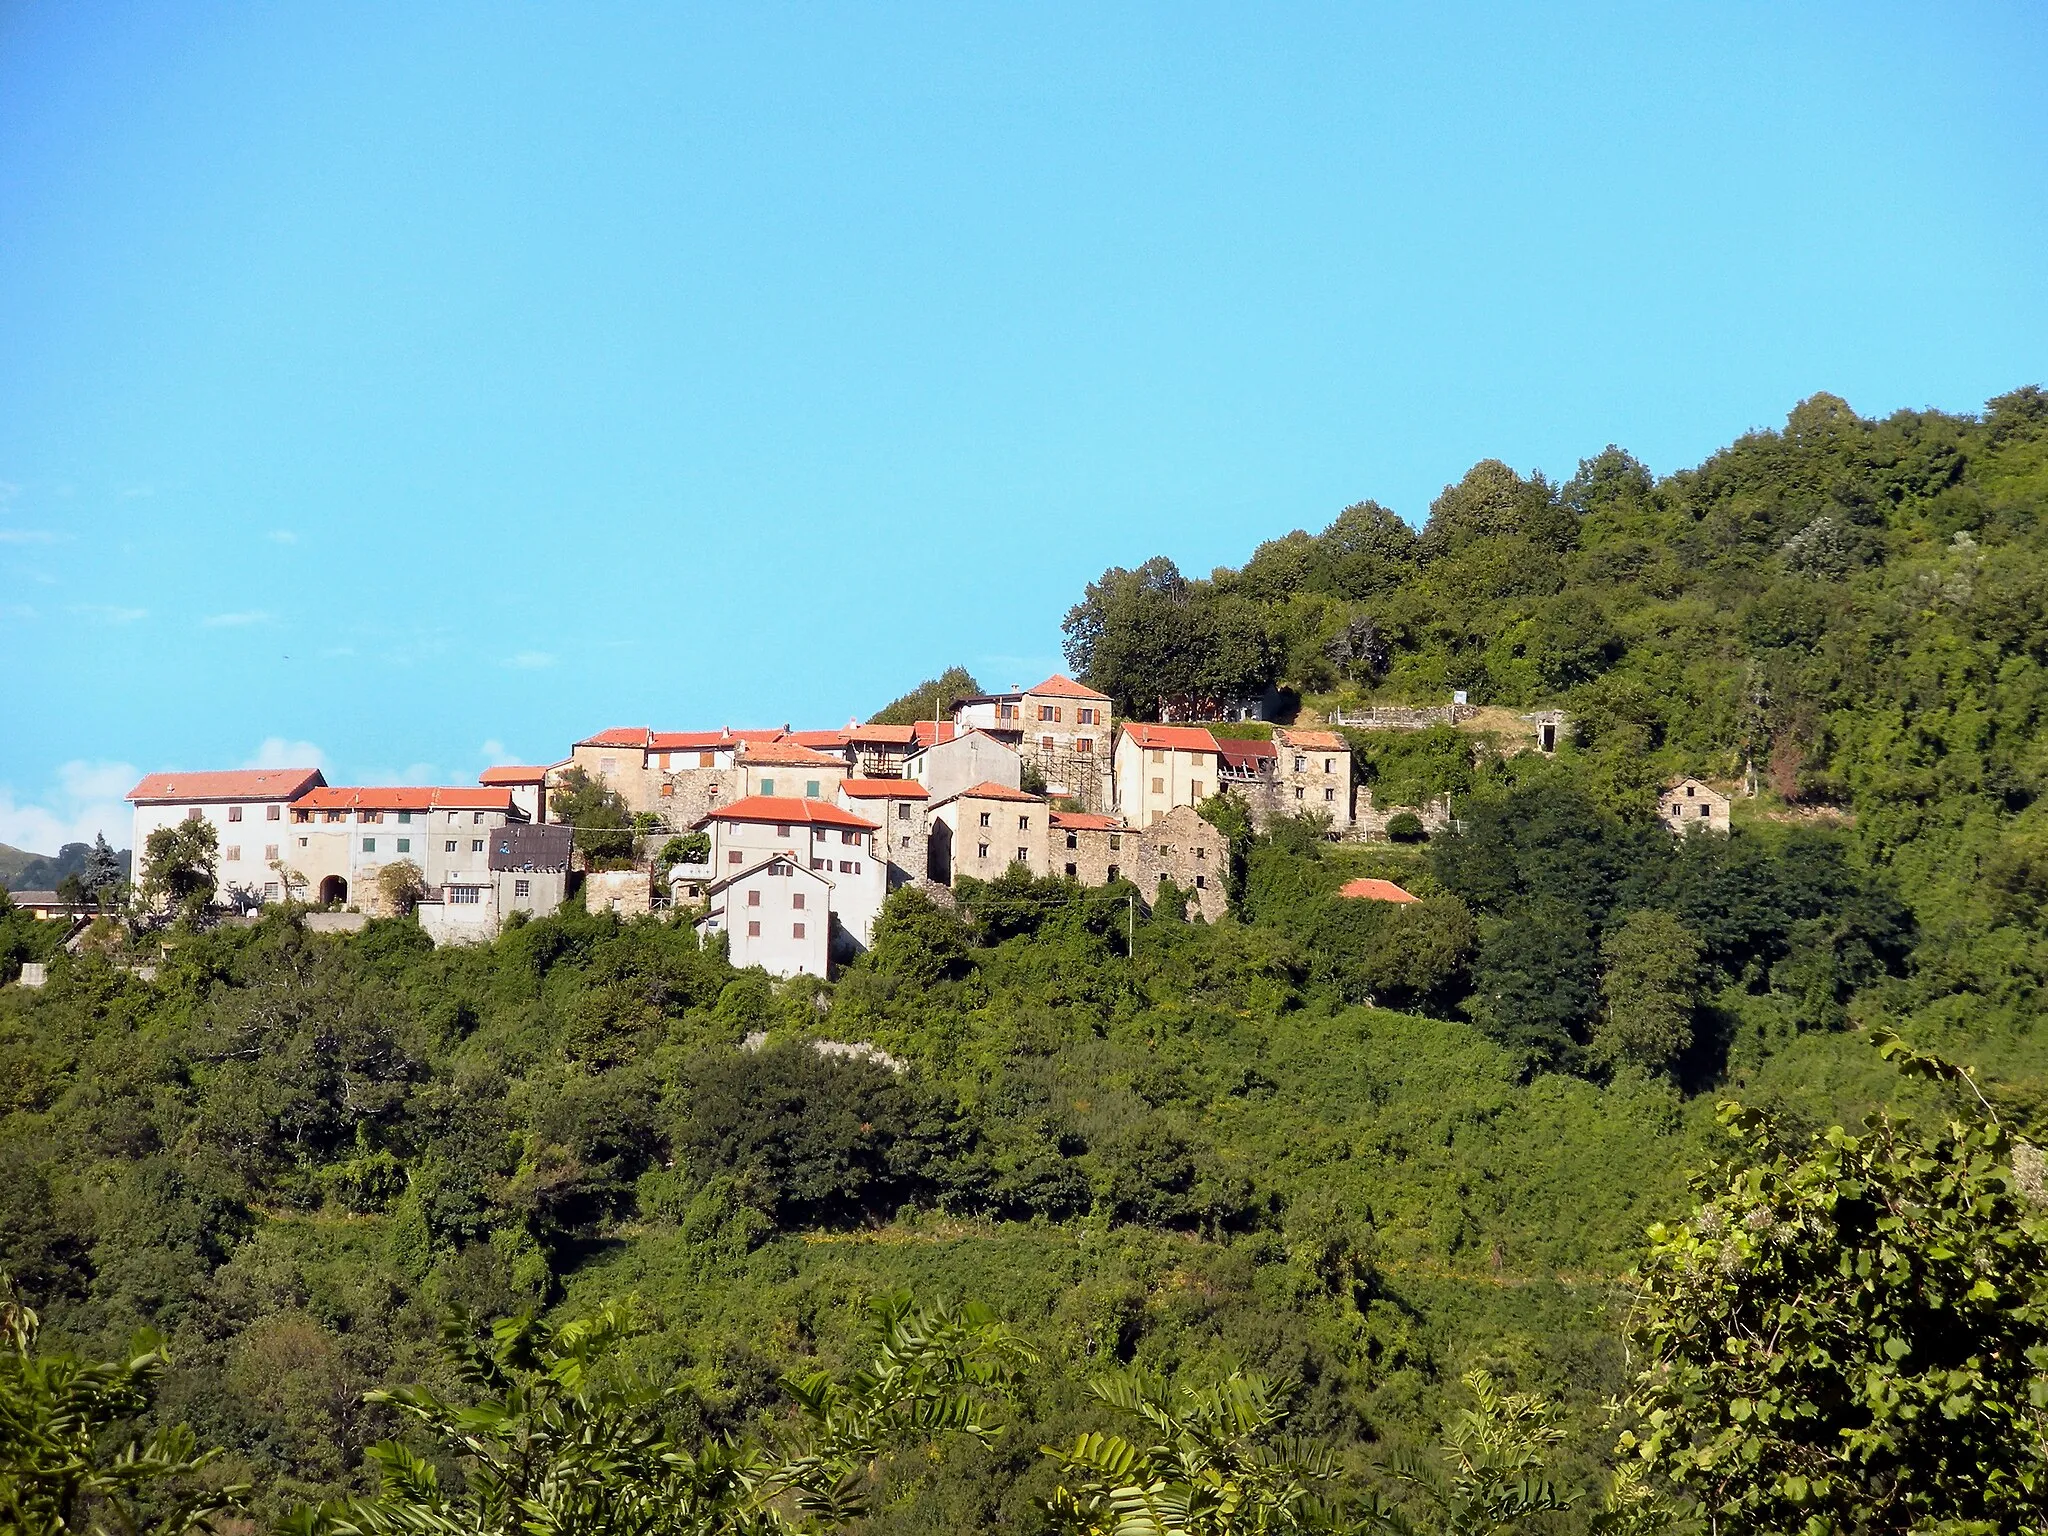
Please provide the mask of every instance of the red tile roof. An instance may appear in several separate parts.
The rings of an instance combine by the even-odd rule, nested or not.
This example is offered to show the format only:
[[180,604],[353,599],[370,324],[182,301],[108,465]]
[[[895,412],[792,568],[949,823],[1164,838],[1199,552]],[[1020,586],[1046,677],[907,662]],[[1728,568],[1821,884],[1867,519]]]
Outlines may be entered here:
[[953,721],[919,721],[914,726],[914,742],[920,746],[929,746],[954,740],[957,734],[957,726]]
[[928,792],[924,785],[915,780],[899,778],[887,779],[847,779],[839,786],[842,793],[857,798],[877,798],[928,799]]
[[544,783],[548,768],[544,766],[499,765],[486,769],[480,776],[479,783],[488,786],[519,785],[534,785]]
[[1049,818],[1052,828],[1056,830],[1112,831],[1123,829],[1123,824],[1119,817],[1093,813],[1073,812],[1055,810],[1051,812]]
[[1288,729],[1275,731],[1276,739],[1290,747],[1312,750],[1348,750],[1348,743],[1333,731]]
[[1207,729],[1199,727],[1160,725],[1140,722],[1126,722],[1122,728],[1143,748],[1215,753],[1219,751],[1217,741]]
[[878,829],[878,825],[838,806],[819,800],[756,795],[750,796],[710,811],[695,824],[699,827],[713,820],[785,824],[811,824],[872,831]]
[[1224,762],[1234,767],[1257,766],[1277,759],[1277,752],[1271,742],[1249,739],[1215,738],[1218,751]]
[[834,767],[842,770],[847,766],[844,758],[816,751],[793,740],[759,743],[747,742],[740,753],[742,760],[747,764]]
[[661,751],[729,749],[736,745],[734,738],[724,730],[713,731],[653,732],[648,744],[653,750]]
[[622,746],[645,747],[650,744],[654,733],[647,727],[609,728],[574,744],[578,746]]
[[1025,692],[1032,695],[1097,700],[1108,702],[1110,696],[1088,687],[1062,674],[1056,674]]
[[510,789],[462,786],[334,786],[313,789],[294,803],[295,809],[314,810],[362,809],[412,811],[446,809],[514,811],[514,801]]
[[848,741],[859,744],[894,745],[908,746],[917,739],[917,727],[911,724],[868,723],[850,726],[843,734]]
[[255,800],[292,800],[315,786],[325,784],[324,776],[316,768],[284,768],[149,774],[124,797],[138,803]]
[[1416,903],[1418,898],[1393,882],[1374,878],[1360,878],[1346,883],[1340,888],[1339,895],[1346,898],[1379,900],[1397,903]]
[[850,728],[798,731],[791,733],[790,739],[800,745],[811,748],[844,748],[850,736]]
[[958,792],[946,799],[972,798],[1005,801],[1041,803],[1044,797],[990,781],[985,781]]

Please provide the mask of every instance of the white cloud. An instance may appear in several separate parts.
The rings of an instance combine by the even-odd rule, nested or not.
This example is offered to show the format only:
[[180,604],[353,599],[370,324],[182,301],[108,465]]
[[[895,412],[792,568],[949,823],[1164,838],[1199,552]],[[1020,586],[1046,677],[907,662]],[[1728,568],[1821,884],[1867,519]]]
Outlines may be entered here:
[[240,766],[247,768],[290,768],[309,767],[326,769],[327,757],[323,750],[310,742],[289,740],[279,737],[269,737],[262,742],[255,755]]
[[528,650],[519,652],[505,660],[504,665],[515,668],[531,670],[552,667],[556,662],[556,658],[552,653]]
[[53,531],[34,529],[0,529],[0,544],[15,545],[51,545],[59,542],[61,536]]
[[56,786],[42,804],[19,802],[10,786],[0,785],[0,842],[41,854],[55,854],[64,843],[89,842],[101,831],[117,849],[129,843],[133,812],[122,797],[141,777],[140,771],[128,763],[78,760],[61,765]]
[[288,530],[273,530],[266,537],[271,541],[283,545],[295,545],[298,541],[298,536],[295,532]]
[[122,624],[137,622],[148,616],[148,609],[99,604],[78,604],[69,606],[67,611],[85,617],[97,618],[109,623]]
[[480,751],[489,764],[495,765],[512,761],[507,755],[505,745],[493,737],[482,744]]
[[242,627],[270,622],[275,616],[267,611],[254,610],[250,611],[222,613],[205,617],[201,622],[203,627],[210,628]]

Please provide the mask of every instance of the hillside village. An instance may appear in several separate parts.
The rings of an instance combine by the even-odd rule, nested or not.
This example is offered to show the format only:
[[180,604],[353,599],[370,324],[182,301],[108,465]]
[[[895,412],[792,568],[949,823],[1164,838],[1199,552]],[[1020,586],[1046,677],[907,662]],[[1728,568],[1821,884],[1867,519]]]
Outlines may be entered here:
[[[1416,807],[1380,806],[1358,780],[1348,742],[1333,729],[1274,727],[1268,739],[1215,734],[1207,725],[1114,721],[1109,696],[1058,673],[1031,688],[956,699],[947,717],[907,724],[853,723],[834,729],[763,728],[674,731],[615,726],[580,740],[555,764],[490,767],[475,786],[335,786],[313,767],[149,774],[132,791],[135,849],[161,829],[203,819],[218,841],[218,890],[244,910],[291,899],[362,919],[396,914],[384,872],[405,863],[419,871],[408,905],[436,943],[489,941],[516,915],[549,915],[578,887],[587,906],[624,915],[692,909],[700,932],[726,935],[733,963],[780,975],[825,975],[869,946],[887,894],[909,884],[943,896],[961,879],[992,880],[1014,867],[1095,887],[1126,879],[1147,895],[1167,885],[1208,921],[1224,913],[1229,841],[1197,808],[1217,793],[1240,799],[1255,829],[1294,815],[1320,818],[1331,840],[1381,841],[1398,814],[1433,833],[1452,817],[1447,799]],[[563,789],[596,784],[616,797],[637,828],[634,858],[590,861],[559,812]],[[1658,812],[1674,830],[1727,829],[1728,799],[1697,779],[1667,788]],[[654,851],[687,836],[680,861]]]

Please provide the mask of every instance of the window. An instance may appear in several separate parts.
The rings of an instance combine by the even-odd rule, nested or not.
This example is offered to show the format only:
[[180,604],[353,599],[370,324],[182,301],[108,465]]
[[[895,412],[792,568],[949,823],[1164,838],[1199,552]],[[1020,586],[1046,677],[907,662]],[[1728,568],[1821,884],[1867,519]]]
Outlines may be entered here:
[[398,820],[399,824],[406,825],[410,824],[412,817],[412,812],[401,810],[398,814]]
[[471,853],[481,853],[485,851],[485,840],[481,839],[473,839],[471,842]]
[[841,844],[849,846],[857,846],[860,840],[858,833],[853,831],[842,831],[840,835]]
[[1078,849],[1078,838],[1077,833],[1070,831],[1065,834],[1065,847],[1070,850]]
[[986,828],[991,826],[991,822],[992,813],[988,812],[982,812],[979,816],[979,826]]
[[1016,850],[1016,861],[1020,863],[1028,863],[1029,859],[1029,851],[1027,847],[1023,846],[1019,846]]
[[1040,737],[1040,746],[1043,751],[1052,751],[1055,746],[1055,739],[1051,736],[1048,735]]
[[663,782],[659,788],[659,795],[662,797],[672,797],[674,793],[674,785],[670,782]]
[[1078,754],[1092,755],[1094,741],[1086,736],[1076,739],[1075,748]]
[[484,814],[480,811],[472,813],[472,825],[482,825],[484,822]]
[[1699,817],[1706,818],[1710,816],[1710,807],[1704,804],[1699,807]]
[[1324,791],[1325,802],[1334,802],[1337,793],[1333,787],[1326,787]]
[[1106,879],[1111,882],[1116,881],[1119,877],[1119,866],[1113,863],[1107,866],[1106,875]]
[[226,862],[240,862],[241,852],[239,845],[227,846],[223,851]]
[[750,921],[747,926],[747,933],[750,938],[756,938],[760,937],[761,929],[759,921]]
[[239,823],[243,816],[243,808],[238,805],[228,807],[228,821],[232,823]]
[[280,888],[278,882],[266,882],[264,888],[265,901],[275,901],[279,899]]
[[791,904],[794,910],[805,910],[806,904],[806,893],[800,891],[792,893]]
[[669,752],[663,752],[659,754],[659,766],[662,771],[669,771],[671,759]]
[[1164,751],[1155,748],[1151,753],[1151,762],[1155,765],[1164,764]]
[[1109,837],[1108,842],[1109,849],[1112,851],[1119,851],[1121,846],[1121,839],[1119,834],[1112,833]]
[[1063,871],[1066,878],[1071,879],[1077,878],[1077,865],[1072,862],[1066,862],[1063,867]]
[[1093,707],[1084,707],[1077,708],[1077,723],[1085,725],[1097,724],[1096,711]]
[[801,922],[796,922],[792,924],[792,938],[799,940],[805,938],[805,924]]
[[[1689,783],[1685,787],[1686,797],[1691,798],[1695,796],[1695,787]],[[238,819],[238,814],[231,812],[231,819]]]
[[482,887],[473,885],[458,885],[448,887],[447,899],[450,904],[480,904]]
[[1019,718],[1019,706],[1012,704],[1003,704],[998,706],[998,719],[1003,720],[1015,720]]
[[907,802],[899,802],[896,807],[896,819],[901,820],[910,819],[911,807]]
[[791,836],[791,826],[788,824],[777,824],[777,837],[781,839],[789,839]]
[[515,880],[515,886],[514,893],[516,898],[531,898],[531,880],[522,878]]
[[309,838],[301,836],[297,841],[299,846],[303,848],[309,846]]
[[1195,877],[1195,888],[1202,889],[1206,888],[1206,876],[1198,872]]
[[815,799],[819,797],[820,791],[820,780],[807,780],[805,788],[805,798]]
[[911,846],[911,841],[910,837],[906,835],[900,839],[900,848],[907,849]]
[[1305,771],[1306,763],[1306,758],[1302,755],[1296,755],[1294,759],[1294,770],[1298,772]]
[[457,850],[457,840],[449,839],[444,841],[444,853],[455,853]]
[[273,804],[266,807],[266,819],[272,821],[276,821],[281,819],[281,806]]
[[746,905],[757,909],[761,904],[761,893],[759,889],[749,889],[747,893]]
[[1323,771],[1327,774],[1335,772],[1334,759],[1325,759]]
[[814,871],[826,871],[830,869],[831,860],[813,857],[810,861],[810,868]]
[[765,796],[771,796],[775,794],[775,780],[771,777],[765,777],[759,780],[759,793]]
[[279,845],[274,845],[265,846],[265,862],[274,862],[280,857]]
[[728,852],[728,863],[734,865],[740,864],[743,860],[742,852],[736,849]]
[[371,853],[375,852],[375,841],[374,837],[365,837],[362,841],[362,851],[366,853]]
[[1019,830],[1029,831],[1031,823],[1029,815],[1020,815],[1018,819]]
[[409,853],[411,848],[411,840],[408,838],[400,838],[396,840],[396,850],[400,853]]
[[1151,779],[1151,787],[1152,793],[1157,794],[1164,793],[1164,778],[1156,776]]
[[331,810],[326,813],[326,821],[331,824],[345,822],[347,818],[346,812]]
[[841,860],[838,865],[839,873],[851,874],[855,872],[856,866],[853,861],[847,860]]
[[1294,798],[1301,801],[1305,798],[1304,794],[1304,790],[1302,786],[1296,785],[1293,790]]
[[713,752],[699,752],[698,767],[703,768],[712,768],[716,766],[716,758]]
[[977,854],[978,858],[985,860],[989,857],[989,844],[985,842],[977,844]]
[[1206,857],[1206,849],[1198,846],[1194,850],[1194,857],[1198,860],[1204,860]]

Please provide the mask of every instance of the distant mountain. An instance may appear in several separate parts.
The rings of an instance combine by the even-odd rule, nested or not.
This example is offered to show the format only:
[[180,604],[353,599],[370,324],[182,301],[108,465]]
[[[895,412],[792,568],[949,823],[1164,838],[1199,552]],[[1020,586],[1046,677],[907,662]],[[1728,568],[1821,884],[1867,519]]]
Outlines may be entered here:
[[[9,890],[52,890],[68,875],[82,872],[91,844],[66,843],[55,856],[37,854],[0,843],[0,885]],[[130,850],[120,850],[118,855],[124,879],[131,877],[132,857]]]

